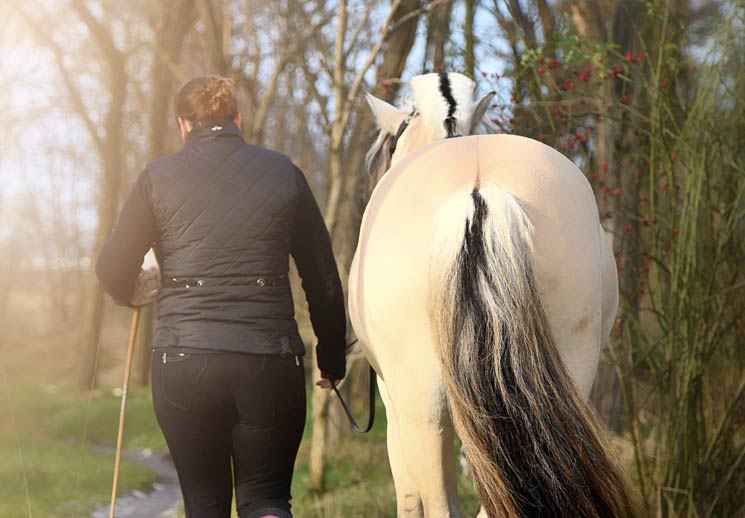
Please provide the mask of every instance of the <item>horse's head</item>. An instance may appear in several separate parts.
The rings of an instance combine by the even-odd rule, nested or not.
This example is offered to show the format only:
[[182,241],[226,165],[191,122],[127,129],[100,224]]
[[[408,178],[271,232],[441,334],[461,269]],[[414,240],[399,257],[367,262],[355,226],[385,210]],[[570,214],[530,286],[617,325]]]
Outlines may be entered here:
[[440,139],[474,134],[493,97],[495,92],[488,93],[475,102],[473,100],[474,82],[461,73],[428,73],[414,77],[409,81],[413,91],[413,105],[405,108],[398,108],[369,94],[367,99],[380,129],[377,139],[367,154],[366,163],[373,187],[389,168],[410,152],[429,143]]

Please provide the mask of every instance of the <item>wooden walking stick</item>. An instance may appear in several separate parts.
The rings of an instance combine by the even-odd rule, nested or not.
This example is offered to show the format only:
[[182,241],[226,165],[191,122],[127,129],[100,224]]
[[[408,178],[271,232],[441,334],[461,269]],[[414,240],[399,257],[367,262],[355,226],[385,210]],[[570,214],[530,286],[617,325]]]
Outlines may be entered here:
[[122,449],[123,436],[126,406],[128,390],[137,331],[139,320],[141,307],[136,307],[133,314],[128,347],[123,384],[122,393],[116,451],[113,483],[109,518],[114,518],[117,491]]

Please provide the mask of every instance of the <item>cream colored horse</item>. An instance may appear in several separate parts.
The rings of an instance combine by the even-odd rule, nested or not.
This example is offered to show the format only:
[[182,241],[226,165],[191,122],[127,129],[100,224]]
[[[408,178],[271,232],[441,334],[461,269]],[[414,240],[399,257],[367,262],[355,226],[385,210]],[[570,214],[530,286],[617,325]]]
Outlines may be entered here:
[[619,516],[629,514],[624,485],[604,450],[598,430],[586,405],[602,346],[613,325],[618,305],[616,264],[600,223],[592,189],[575,164],[553,149],[530,138],[508,135],[485,135],[444,138],[473,133],[493,95],[472,103],[473,81],[459,74],[429,74],[412,78],[415,111],[396,108],[369,95],[368,99],[382,132],[368,157],[371,167],[385,170],[366,208],[349,279],[349,309],[352,325],[376,373],[388,420],[387,442],[400,516],[458,517],[454,422],[465,447],[485,513],[494,516]]

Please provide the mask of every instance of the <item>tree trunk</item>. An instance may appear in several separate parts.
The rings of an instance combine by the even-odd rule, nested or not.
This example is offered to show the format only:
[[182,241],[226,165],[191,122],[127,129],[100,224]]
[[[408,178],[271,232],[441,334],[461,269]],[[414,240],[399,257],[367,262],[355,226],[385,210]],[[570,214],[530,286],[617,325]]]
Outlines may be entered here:
[[[123,178],[123,164],[112,162],[120,160],[120,152],[112,148],[122,145],[121,138],[121,126],[119,126],[118,135],[114,134],[111,139],[107,138],[106,146],[110,149],[104,160],[109,163],[105,166],[102,181],[102,187],[97,212],[98,219],[96,235],[91,252],[91,272],[86,305],[86,310],[84,314],[80,356],[80,369],[78,387],[84,390],[97,388],[97,372],[99,357],[101,332],[104,316],[105,298],[103,289],[97,281],[93,272],[96,257],[110,233],[115,223],[120,188]],[[120,107],[123,103],[123,97],[113,96],[122,99],[122,104],[117,104],[116,110],[121,113]],[[118,116],[111,116],[112,124]]]
[[[362,167],[365,153],[371,142],[374,130],[374,122],[369,110],[365,107],[357,113],[356,124],[345,148],[351,150],[344,154],[341,148],[334,150],[338,153],[331,167],[337,172],[342,183],[338,188],[346,196],[338,196],[335,221],[330,230],[335,254],[345,292],[348,278],[348,273],[357,239],[362,211],[366,202],[366,192],[364,178],[368,177]],[[329,391],[315,391],[313,399],[313,433],[310,446],[311,452],[309,488],[316,491],[323,491],[325,487],[326,455],[331,431],[339,430],[345,417],[336,404],[329,411]],[[414,16],[399,27],[390,35],[378,76],[382,78],[400,77],[415,39],[418,16]],[[393,22],[420,8],[421,0],[403,0],[392,17]],[[350,364],[347,369],[350,374],[357,370]],[[396,88],[391,88],[388,96],[393,96]],[[334,424],[329,425],[330,412]],[[326,206],[327,214],[330,208]]]
[[[339,209],[339,221],[332,235],[335,254],[341,270],[343,285],[347,286],[349,268],[355,251],[362,217],[370,194],[369,177],[364,168],[364,157],[375,137],[377,129],[372,114],[365,104],[356,114],[356,123],[349,140],[353,145],[348,146],[344,158],[346,177],[345,195]],[[382,78],[398,78],[402,75],[415,40],[416,19],[412,19],[392,36],[377,75]],[[359,383],[349,381],[340,391],[355,408],[367,408],[366,392],[357,390]],[[346,417],[340,404],[331,406],[330,415],[331,428],[329,433],[331,441],[339,430],[345,425]],[[371,91],[373,94],[390,102],[394,101],[400,84],[393,82],[388,90],[376,85]],[[348,364],[349,375],[367,379],[367,363],[361,359]],[[407,13],[418,9],[418,2],[410,2]]]
[[466,72],[471,78],[475,78],[476,71],[475,54],[476,39],[475,37],[474,30],[475,14],[477,6],[477,0],[466,0],[466,10],[464,31],[465,35],[465,60]]
[[97,385],[97,370],[101,332],[104,315],[104,291],[93,275],[93,268],[98,252],[108,237],[115,223],[121,186],[124,180],[125,170],[122,150],[124,145],[123,130],[123,112],[122,108],[125,104],[127,79],[122,55],[110,56],[109,68],[110,76],[109,86],[111,97],[106,118],[102,157],[103,173],[100,183],[100,199],[97,211],[97,230],[91,253],[91,281],[89,289],[87,308],[83,321],[83,337],[81,342],[80,373],[78,384],[81,389],[94,389]]
[[[151,90],[149,112],[149,124],[150,130],[147,160],[153,160],[167,153],[167,135],[176,134],[177,130],[174,122],[169,132],[169,122],[170,100],[174,94],[179,80],[176,68],[180,62],[184,40],[195,20],[196,10],[196,0],[184,0],[177,6],[157,6],[157,13],[154,17],[154,27],[156,35],[155,45],[158,50],[151,71]],[[133,368],[132,387],[149,386],[150,379],[151,343],[156,315],[156,305],[148,305],[142,309],[136,347],[136,354]]]
[[[340,179],[342,171],[341,156],[341,146],[342,134],[345,130],[340,123],[345,95],[344,91],[343,78],[345,69],[344,56],[344,45],[347,28],[347,0],[340,0],[338,8],[337,33],[334,61],[335,65],[333,76],[333,87],[335,102],[335,116],[331,131],[331,147],[329,153],[330,168],[329,173],[331,179]],[[325,491],[326,453],[328,426],[329,390],[315,390],[313,394],[312,407],[313,414],[312,437],[310,453],[308,486],[311,491],[321,492]],[[314,350],[312,376],[313,388],[320,377],[316,354]],[[328,206],[326,219],[328,225]],[[336,264],[340,264],[338,256]]]
[[[427,33],[427,50],[425,56],[424,70],[437,72],[445,70],[445,46],[450,36],[450,21],[453,4],[453,2],[445,2],[432,10],[429,14]],[[427,68],[427,64],[432,65]]]

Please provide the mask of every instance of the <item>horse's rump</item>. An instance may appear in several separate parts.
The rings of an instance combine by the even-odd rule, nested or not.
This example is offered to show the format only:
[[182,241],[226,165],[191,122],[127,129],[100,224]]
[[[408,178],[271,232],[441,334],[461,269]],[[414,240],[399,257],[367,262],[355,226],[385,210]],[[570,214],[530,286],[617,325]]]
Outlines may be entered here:
[[[391,169],[377,186],[366,209],[361,228],[357,252],[349,283],[350,313],[356,331],[374,341],[375,335],[396,333],[397,341],[405,342],[407,332],[417,337],[429,332],[426,311],[427,285],[426,272],[435,214],[456,191],[471,191],[478,175],[483,184],[495,185],[521,200],[535,228],[534,239],[537,283],[552,330],[571,375],[585,396],[589,391],[599,356],[600,343],[605,339],[601,329],[601,276],[604,270],[615,271],[615,267],[604,264],[613,256],[601,256],[600,250],[607,246],[599,224],[594,197],[589,184],[573,164],[557,151],[531,139],[505,135],[463,137],[435,142],[409,154]],[[577,341],[573,327],[582,326],[582,340]],[[387,354],[377,347],[371,354],[375,357]],[[612,295],[614,286],[607,286]]]

